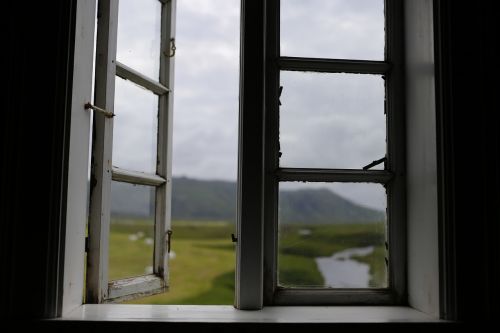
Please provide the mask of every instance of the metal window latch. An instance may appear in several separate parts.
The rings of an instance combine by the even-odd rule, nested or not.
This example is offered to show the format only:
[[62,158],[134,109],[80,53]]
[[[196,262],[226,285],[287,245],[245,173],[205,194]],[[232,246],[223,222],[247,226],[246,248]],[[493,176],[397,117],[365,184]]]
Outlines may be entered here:
[[385,163],[387,159],[385,158],[387,157],[383,157],[383,158],[376,160],[367,165],[362,168],[364,170],[369,170],[369,169],[382,163]]
[[113,118],[115,115],[115,114],[111,112],[93,105],[89,102],[87,102],[84,106],[85,109],[88,110],[90,109],[96,112],[102,113],[105,117],[109,118]]
[[237,240],[237,236],[236,238],[233,232],[231,235],[231,239],[233,243],[236,243],[238,239]]
[[168,230],[166,233],[166,241],[167,249],[167,253],[170,253],[171,247],[171,240],[173,232],[172,230]]
[[168,57],[174,57],[176,52],[176,49],[175,38],[171,38],[170,41],[170,48],[168,52],[166,51],[163,52],[164,55]]

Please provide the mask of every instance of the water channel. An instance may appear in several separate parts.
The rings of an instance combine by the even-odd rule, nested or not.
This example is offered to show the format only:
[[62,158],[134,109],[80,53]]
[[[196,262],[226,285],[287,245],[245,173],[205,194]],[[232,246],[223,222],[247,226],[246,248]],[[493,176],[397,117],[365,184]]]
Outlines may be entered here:
[[338,288],[365,288],[369,287],[370,275],[370,265],[352,259],[353,256],[365,256],[371,254],[374,250],[374,246],[367,246],[369,247],[356,248],[352,248],[339,252],[334,253],[331,257],[319,257],[315,259],[319,270],[323,276],[325,281],[325,287]]

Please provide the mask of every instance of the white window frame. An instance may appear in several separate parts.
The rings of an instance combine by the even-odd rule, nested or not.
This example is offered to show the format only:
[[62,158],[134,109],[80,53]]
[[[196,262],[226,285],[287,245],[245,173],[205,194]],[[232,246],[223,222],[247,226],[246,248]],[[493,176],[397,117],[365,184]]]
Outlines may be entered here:
[[[412,125],[406,133],[407,153],[407,208],[408,239],[405,259],[408,263],[408,305],[384,307],[289,307],[273,306],[258,312],[235,312],[231,307],[197,306],[197,314],[190,316],[191,306],[83,305],[86,211],[88,200],[86,195],[89,133],[91,128],[90,115],[84,108],[91,95],[96,0],[76,1],[75,33],[71,106],[66,217],[63,227],[65,231],[64,250],[60,255],[64,268],[61,287],[51,296],[62,300],[61,319],[78,320],[125,320],[164,321],[205,322],[207,318],[222,322],[268,322],[273,321],[292,322],[340,322],[375,321],[405,322],[409,320],[427,321],[440,317],[440,289],[446,287],[440,284],[438,221],[436,146],[436,111],[434,84],[434,55],[433,0],[404,0],[405,73],[406,117]],[[240,309],[257,309],[263,306],[264,285],[263,224],[263,202],[255,199],[263,193],[263,155],[263,128],[260,134],[264,107],[264,42],[255,36],[264,36],[264,22],[265,0],[242,0],[241,31],[242,36],[241,69],[240,81],[245,93],[240,96],[240,125],[238,215],[238,259],[237,266],[236,307]],[[256,254],[242,256],[253,241]],[[394,315],[388,319],[377,315],[387,311]],[[426,313],[425,318],[413,319],[411,314]],[[298,309],[299,313],[287,315],[293,309]]]
[[[175,0],[161,1],[161,39],[159,77],[158,82],[116,60],[118,16],[119,0],[100,0],[98,4],[98,13],[95,76],[95,106],[107,112],[94,112],[94,124],[95,124],[92,154],[90,212],[88,231],[88,246],[86,280],[86,303],[102,303],[122,301],[163,292],[168,289],[168,254],[170,250],[171,224],[171,167],[174,66],[173,50],[175,37]],[[112,281],[108,280],[109,237],[111,210],[111,181],[125,182],[133,184],[155,186],[155,207],[153,273],[148,275],[133,277]],[[152,174],[123,169],[113,166],[112,159],[115,80],[117,76],[134,83],[159,96],[158,113],[157,152],[156,173]]]

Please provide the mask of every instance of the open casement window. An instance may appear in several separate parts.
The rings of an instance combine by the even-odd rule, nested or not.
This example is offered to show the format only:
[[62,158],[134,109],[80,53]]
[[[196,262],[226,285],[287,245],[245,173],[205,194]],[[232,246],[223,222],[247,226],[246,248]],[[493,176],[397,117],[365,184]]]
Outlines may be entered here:
[[[333,25],[330,31],[320,31],[312,18],[298,30],[294,23],[294,0],[272,1],[267,13],[267,59],[273,59],[267,63],[267,106],[266,161],[265,218],[273,223],[266,223],[264,231],[267,238],[265,252],[268,267],[273,267],[265,277],[267,303],[276,304],[384,304],[400,302],[404,291],[404,220],[404,119],[401,80],[401,48],[398,18],[401,14],[399,1],[345,1],[337,7],[329,1],[309,1],[308,14],[331,10],[330,16],[343,15],[357,17],[360,5],[370,5],[363,9],[374,23],[363,26],[363,20],[353,20],[351,24],[360,24],[355,30]],[[329,199],[334,207],[336,198],[327,192],[333,188],[332,193],[367,193],[379,199],[378,213],[359,210],[353,207],[343,210],[340,204],[336,204],[337,221],[316,219],[304,220],[299,216],[286,213],[296,208],[313,210]],[[290,262],[293,255],[307,256],[309,252],[317,252],[315,261],[324,281],[316,281],[297,274],[297,262]],[[355,268],[358,262],[349,260],[358,257],[369,262],[369,280],[358,280],[361,274]],[[282,207],[282,199],[294,194],[286,190],[291,187],[298,190],[303,195],[294,202],[295,207]],[[374,46],[361,43],[363,34],[379,41]],[[322,197],[305,198],[317,188],[325,191]],[[307,149],[300,153],[296,139],[307,145]],[[310,39],[304,41],[302,28],[310,33]],[[316,37],[325,44],[319,47],[314,42]],[[330,249],[327,255],[316,243]],[[296,222],[302,223],[302,227],[292,225]]]
[[[98,2],[98,14],[95,72],[95,96],[94,105],[87,105],[94,111],[94,129],[92,149],[90,216],[88,227],[86,286],[86,303],[115,302],[163,292],[168,289],[168,256],[170,243],[171,152],[174,61],[175,0],[153,1],[103,0]],[[115,194],[117,188],[123,191],[138,191],[140,195],[147,197],[145,219],[151,231],[148,240],[151,248],[150,271],[134,272],[125,270],[118,276],[110,276],[110,229],[113,225]],[[131,142],[144,148],[144,163],[131,163],[127,155],[127,147]],[[151,36],[137,36],[133,26],[151,24]],[[146,131],[154,143],[134,142],[137,131]],[[136,19],[133,6],[138,10],[151,16],[144,23]],[[144,46],[144,39],[152,40],[151,45]]]

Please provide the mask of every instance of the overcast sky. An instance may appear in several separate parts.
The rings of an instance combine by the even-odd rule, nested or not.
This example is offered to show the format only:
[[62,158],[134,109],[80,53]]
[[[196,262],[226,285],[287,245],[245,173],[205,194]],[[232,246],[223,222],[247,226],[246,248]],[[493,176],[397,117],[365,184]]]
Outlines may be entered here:
[[[239,0],[177,0],[174,113],[173,174],[205,179],[235,180],[237,171],[238,105],[239,75]],[[384,81],[380,76],[283,72],[280,80],[284,89],[281,97],[280,124],[281,165],[292,167],[346,168],[359,168],[385,155]],[[281,25],[281,53],[286,56],[366,59],[383,60],[384,49],[383,0],[282,0]],[[154,170],[156,136],[152,134],[157,125],[154,115],[158,97],[130,83],[117,78],[116,93],[113,165],[149,172]],[[156,79],[158,75],[160,9],[158,0],[120,0],[117,60]],[[377,208],[386,207],[382,186],[357,184],[335,184],[334,191],[365,205]],[[306,186],[296,184],[289,187]]]

